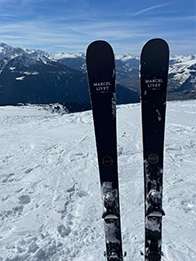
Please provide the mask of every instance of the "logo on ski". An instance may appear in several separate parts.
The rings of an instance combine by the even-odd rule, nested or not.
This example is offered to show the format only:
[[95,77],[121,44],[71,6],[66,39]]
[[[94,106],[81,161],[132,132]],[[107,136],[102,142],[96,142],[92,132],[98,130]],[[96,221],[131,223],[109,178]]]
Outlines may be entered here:
[[103,158],[102,161],[103,165],[109,167],[107,166],[111,166],[113,163],[113,159],[109,156],[107,156]]
[[93,83],[93,85],[95,88],[97,93],[109,93],[109,89],[111,85],[111,82],[107,81],[109,82],[103,82]]
[[162,79],[158,79],[154,78],[155,79],[146,79],[145,82],[147,86],[147,89],[150,90],[161,90],[161,85],[163,82],[163,80]]
[[154,164],[156,164],[159,160],[159,156],[157,154],[153,153],[149,155],[148,158],[149,163]]

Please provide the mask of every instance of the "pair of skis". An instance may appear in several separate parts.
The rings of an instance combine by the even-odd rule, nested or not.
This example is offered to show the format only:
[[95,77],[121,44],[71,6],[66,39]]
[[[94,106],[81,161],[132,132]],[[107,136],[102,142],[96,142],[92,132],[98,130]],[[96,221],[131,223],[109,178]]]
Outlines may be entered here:
[[[144,166],[144,178],[145,218],[145,251],[144,255],[146,260],[151,261],[161,261],[162,216],[165,214],[162,208],[162,190],[163,186],[162,182],[163,174],[163,151],[166,97],[169,51],[167,43],[161,39],[153,39],[146,43],[142,50],[140,64],[141,99],[142,103],[143,148]],[[117,150],[116,131],[116,99],[115,76],[116,76],[114,55],[111,47],[106,41],[95,41],[88,46],[86,58],[90,92],[94,123],[100,178],[103,203],[103,214],[106,243],[106,250],[105,255],[108,261],[123,261],[123,256],[122,245],[120,218],[119,189],[118,184]]]

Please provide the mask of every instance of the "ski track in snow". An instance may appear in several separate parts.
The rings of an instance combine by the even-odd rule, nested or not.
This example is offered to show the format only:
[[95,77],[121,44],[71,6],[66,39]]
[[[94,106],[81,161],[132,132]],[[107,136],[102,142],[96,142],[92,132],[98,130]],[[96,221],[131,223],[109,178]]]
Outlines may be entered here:
[[[34,261],[42,260],[55,261],[82,261],[107,260],[103,255],[105,248],[102,214],[102,206],[92,116],[91,111],[64,115],[54,114],[38,107],[8,107],[0,107],[0,199],[1,203],[0,214],[0,261],[21,261],[25,260]],[[164,170],[163,205],[166,215],[163,219],[163,261],[191,261],[196,260],[196,242],[195,238],[196,226],[196,192],[195,188],[196,150],[195,146],[196,120],[196,101],[167,102]],[[142,141],[141,127],[140,104],[131,104],[117,106],[117,128],[119,177],[123,250],[128,252],[125,260],[143,260],[139,253],[144,247],[144,217],[143,184]]]

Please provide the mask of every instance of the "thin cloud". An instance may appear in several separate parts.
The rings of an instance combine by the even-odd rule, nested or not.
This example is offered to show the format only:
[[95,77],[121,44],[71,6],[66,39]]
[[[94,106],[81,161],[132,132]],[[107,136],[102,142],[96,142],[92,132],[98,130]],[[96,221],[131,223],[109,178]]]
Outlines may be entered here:
[[[176,42],[172,44],[173,53],[181,47],[180,40],[187,39],[187,52],[193,52],[195,41],[191,38],[194,34],[193,21],[195,18],[192,11],[188,10],[185,12],[180,6],[178,11],[166,7],[172,5],[175,1],[167,2],[163,4],[155,4],[146,8],[146,1],[143,5],[139,5],[133,7],[123,8],[119,5],[113,7],[113,12],[100,14],[101,5],[97,5],[89,4],[88,12],[86,6],[77,5],[73,4],[71,0],[48,1],[48,5],[44,4],[45,0],[21,0],[19,5],[10,4],[18,1],[14,0],[0,0],[0,4],[3,2],[8,4],[0,5],[1,21],[0,34],[1,41],[11,45],[30,48],[37,48],[45,50],[57,51],[80,52],[86,50],[85,46],[95,39],[104,39],[110,42],[114,47],[117,53],[131,52],[133,54],[139,54],[142,44],[149,39],[155,37],[161,37],[165,39],[169,42],[174,39]],[[186,49],[182,48],[183,53],[186,53]],[[43,4],[38,5],[38,1]],[[55,17],[54,13],[59,13]]]
[[152,6],[148,8],[143,9],[131,15],[132,16],[137,16],[141,14],[145,13],[152,10],[164,7],[170,5],[172,5],[168,3],[166,4],[161,4]]

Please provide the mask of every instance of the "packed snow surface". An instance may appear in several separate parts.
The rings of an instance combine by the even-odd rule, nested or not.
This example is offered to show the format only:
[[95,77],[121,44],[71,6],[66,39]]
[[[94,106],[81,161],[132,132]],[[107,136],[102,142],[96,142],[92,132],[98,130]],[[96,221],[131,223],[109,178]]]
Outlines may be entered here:
[[[92,111],[62,115],[48,111],[39,107],[16,107],[0,107],[0,199],[1,203],[0,212],[0,261],[36,261],[40,260],[57,261],[104,261],[105,240],[103,228],[101,195],[92,116]],[[163,205],[166,215],[163,219],[163,261],[191,261],[196,260],[196,192],[195,186],[196,152],[195,142],[196,126],[196,101],[186,101],[182,102],[168,102],[167,107],[164,170]],[[119,177],[123,250],[128,252],[125,260],[139,261],[144,259],[139,253],[144,247],[144,219],[142,141],[141,130],[140,104],[131,104],[117,107],[118,151]]]

